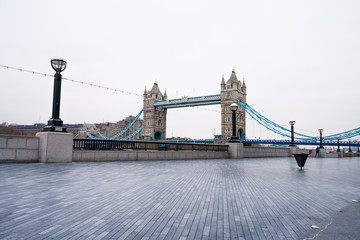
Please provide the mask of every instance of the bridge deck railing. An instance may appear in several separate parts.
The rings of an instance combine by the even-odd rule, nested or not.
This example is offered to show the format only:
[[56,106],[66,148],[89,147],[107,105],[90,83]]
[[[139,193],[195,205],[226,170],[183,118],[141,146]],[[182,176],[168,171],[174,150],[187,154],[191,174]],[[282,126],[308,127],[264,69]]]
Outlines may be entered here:
[[73,146],[74,149],[95,150],[142,150],[146,151],[150,150],[161,151],[205,151],[228,152],[228,145],[203,144],[189,143],[181,143],[154,141],[146,141],[116,140],[82,139],[74,139]]

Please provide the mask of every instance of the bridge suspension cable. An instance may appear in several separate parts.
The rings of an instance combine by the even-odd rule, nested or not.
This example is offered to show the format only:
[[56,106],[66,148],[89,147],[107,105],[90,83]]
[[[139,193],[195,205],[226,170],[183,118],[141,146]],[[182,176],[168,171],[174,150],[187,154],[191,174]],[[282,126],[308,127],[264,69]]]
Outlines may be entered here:
[[[126,138],[129,139],[137,135],[142,129],[142,125],[139,127],[133,132],[125,136],[124,135],[135,123],[139,118],[143,111],[143,109],[137,114],[138,115],[129,122],[125,127],[116,133],[109,137],[106,136],[99,132],[97,132],[97,135],[100,137],[95,137],[95,136],[85,132],[86,135],[91,138],[102,139],[116,140],[117,139],[122,140]],[[141,130],[140,128],[141,126]]]
[[[239,104],[254,120],[267,129],[275,133],[285,137],[289,138],[291,137],[288,133],[292,132],[291,131],[273,122],[265,117],[259,113],[249,105],[248,104],[244,105],[243,103],[238,100],[237,101]],[[296,133],[299,137],[296,137],[297,139],[302,140],[313,140],[313,138],[302,134]]]
[[133,138],[139,134],[142,130],[143,129],[143,125],[140,125],[138,128],[128,135],[118,140],[129,140]]
[[135,123],[139,118],[142,113],[143,113],[143,108],[132,121],[122,129],[116,133],[106,139],[119,139],[123,136],[125,132],[129,130]]
[[331,135],[323,137],[327,140],[335,140],[339,137],[340,140],[348,139],[356,136],[360,135],[360,128],[357,128],[347,131],[336,134]]
[[[273,132],[282,136],[290,138],[291,136],[288,134],[292,131],[270,120],[262,115],[253,108],[248,104],[244,105],[243,103],[238,100],[237,101],[238,103],[254,120],[267,129]],[[350,130],[336,134],[331,135],[323,137],[323,140],[336,140],[339,136],[339,140],[342,140],[354,137],[360,135],[360,128],[356,128],[351,130]],[[307,141],[316,141],[318,137],[310,136],[306,135],[295,132],[294,131],[295,136],[294,138],[298,140]]]
[[86,131],[83,132],[87,135],[85,136],[87,136],[91,139],[101,139],[91,134]]

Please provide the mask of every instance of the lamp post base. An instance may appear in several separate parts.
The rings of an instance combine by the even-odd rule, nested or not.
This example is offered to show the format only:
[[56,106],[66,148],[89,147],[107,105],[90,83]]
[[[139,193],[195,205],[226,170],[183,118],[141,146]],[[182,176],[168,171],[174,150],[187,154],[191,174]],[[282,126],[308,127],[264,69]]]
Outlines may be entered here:
[[240,159],[244,158],[244,145],[242,143],[236,142],[229,142],[228,144],[229,146],[229,150],[228,148],[229,155],[231,159]]
[[66,128],[63,127],[63,121],[60,119],[53,119],[53,118],[49,120],[47,126],[44,127],[43,131],[46,132],[66,132]]
[[48,120],[48,124],[46,125],[51,126],[57,126],[62,127],[63,125],[63,121],[60,119],[50,118],[52,119]]
[[319,154],[318,157],[321,158],[326,158],[326,150],[324,148],[320,148],[319,150]]
[[72,162],[73,138],[73,134],[69,133],[47,132],[40,132],[35,135],[40,138],[39,149],[39,161],[46,163],[68,163]]
[[43,130],[43,132],[67,132],[65,127],[61,126],[45,126]]

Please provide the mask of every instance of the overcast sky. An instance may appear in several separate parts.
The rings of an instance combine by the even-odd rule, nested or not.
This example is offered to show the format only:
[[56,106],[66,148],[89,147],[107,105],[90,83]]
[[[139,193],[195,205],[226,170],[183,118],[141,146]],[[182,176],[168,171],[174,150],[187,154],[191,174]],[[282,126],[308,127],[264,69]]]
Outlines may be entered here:
[[[288,126],[288,120],[296,120],[295,128],[305,130],[307,135],[316,135],[319,128],[324,128],[324,136],[360,127],[360,106],[360,0],[275,0],[269,1],[217,0],[189,0],[174,1],[168,0],[98,1],[0,0],[1,37],[0,42],[0,64],[53,74],[49,59],[62,56],[69,64],[63,73],[64,77],[135,93],[143,94],[145,86],[149,91],[156,79],[162,92],[166,89],[169,98],[219,94],[222,74],[228,79],[234,66],[238,79],[245,77],[247,87],[247,102],[260,113],[277,123]],[[38,122],[47,122],[51,117],[53,78],[0,68],[0,122],[31,124]],[[136,115],[142,108],[142,97],[110,91],[63,80],[60,117],[66,123],[116,122],[130,115]],[[205,107],[214,111],[208,111],[197,108],[168,109],[167,136],[187,136],[195,138],[211,138],[214,133],[221,134],[219,105]],[[271,134],[247,118],[247,137],[275,138],[275,134]]]

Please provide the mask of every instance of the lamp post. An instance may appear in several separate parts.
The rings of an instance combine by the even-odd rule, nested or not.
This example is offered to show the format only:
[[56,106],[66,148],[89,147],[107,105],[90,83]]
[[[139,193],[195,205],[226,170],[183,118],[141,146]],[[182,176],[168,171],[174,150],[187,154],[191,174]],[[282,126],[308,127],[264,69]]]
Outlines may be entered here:
[[320,137],[320,149],[321,149],[325,148],[323,147],[322,136],[323,129],[319,129]]
[[230,110],[232,111],[232,136],[229,142],[234,142],[232,143],[239,142],[240,142],[237,137],[236,134],[236,112],[238,108],[237,104],[236,103],[232,103],[230,106]]
[[359,140],[357,140],[358,150],[357,152],[359,153],[360,151],[360,144]]
[[340,143],[339,142],[340,138],[341,137],[337,136],[337,145],[338,147],[337,152],[341,152],[340,147]]
[[48,122],[48,124],[44,129],[45,132],[66,132],[66,128],[63,127],[63,122],[60,118],[60,105],[61,87],[61,83],[62,77],[61,72],[64,71],[67,65],[66,61],[62,59],[51,59],[51,65],[54,70],[55,70],[54,81],[53,100],[52,113],[52,117]]
[[352,152],[351,145],[351,140],[349,138],[349,152]]
[[294,127],[295,121],[289,121],[289,123],[291,126],[291,141],[289,145],[290,146],[296,146],[294,140]]

